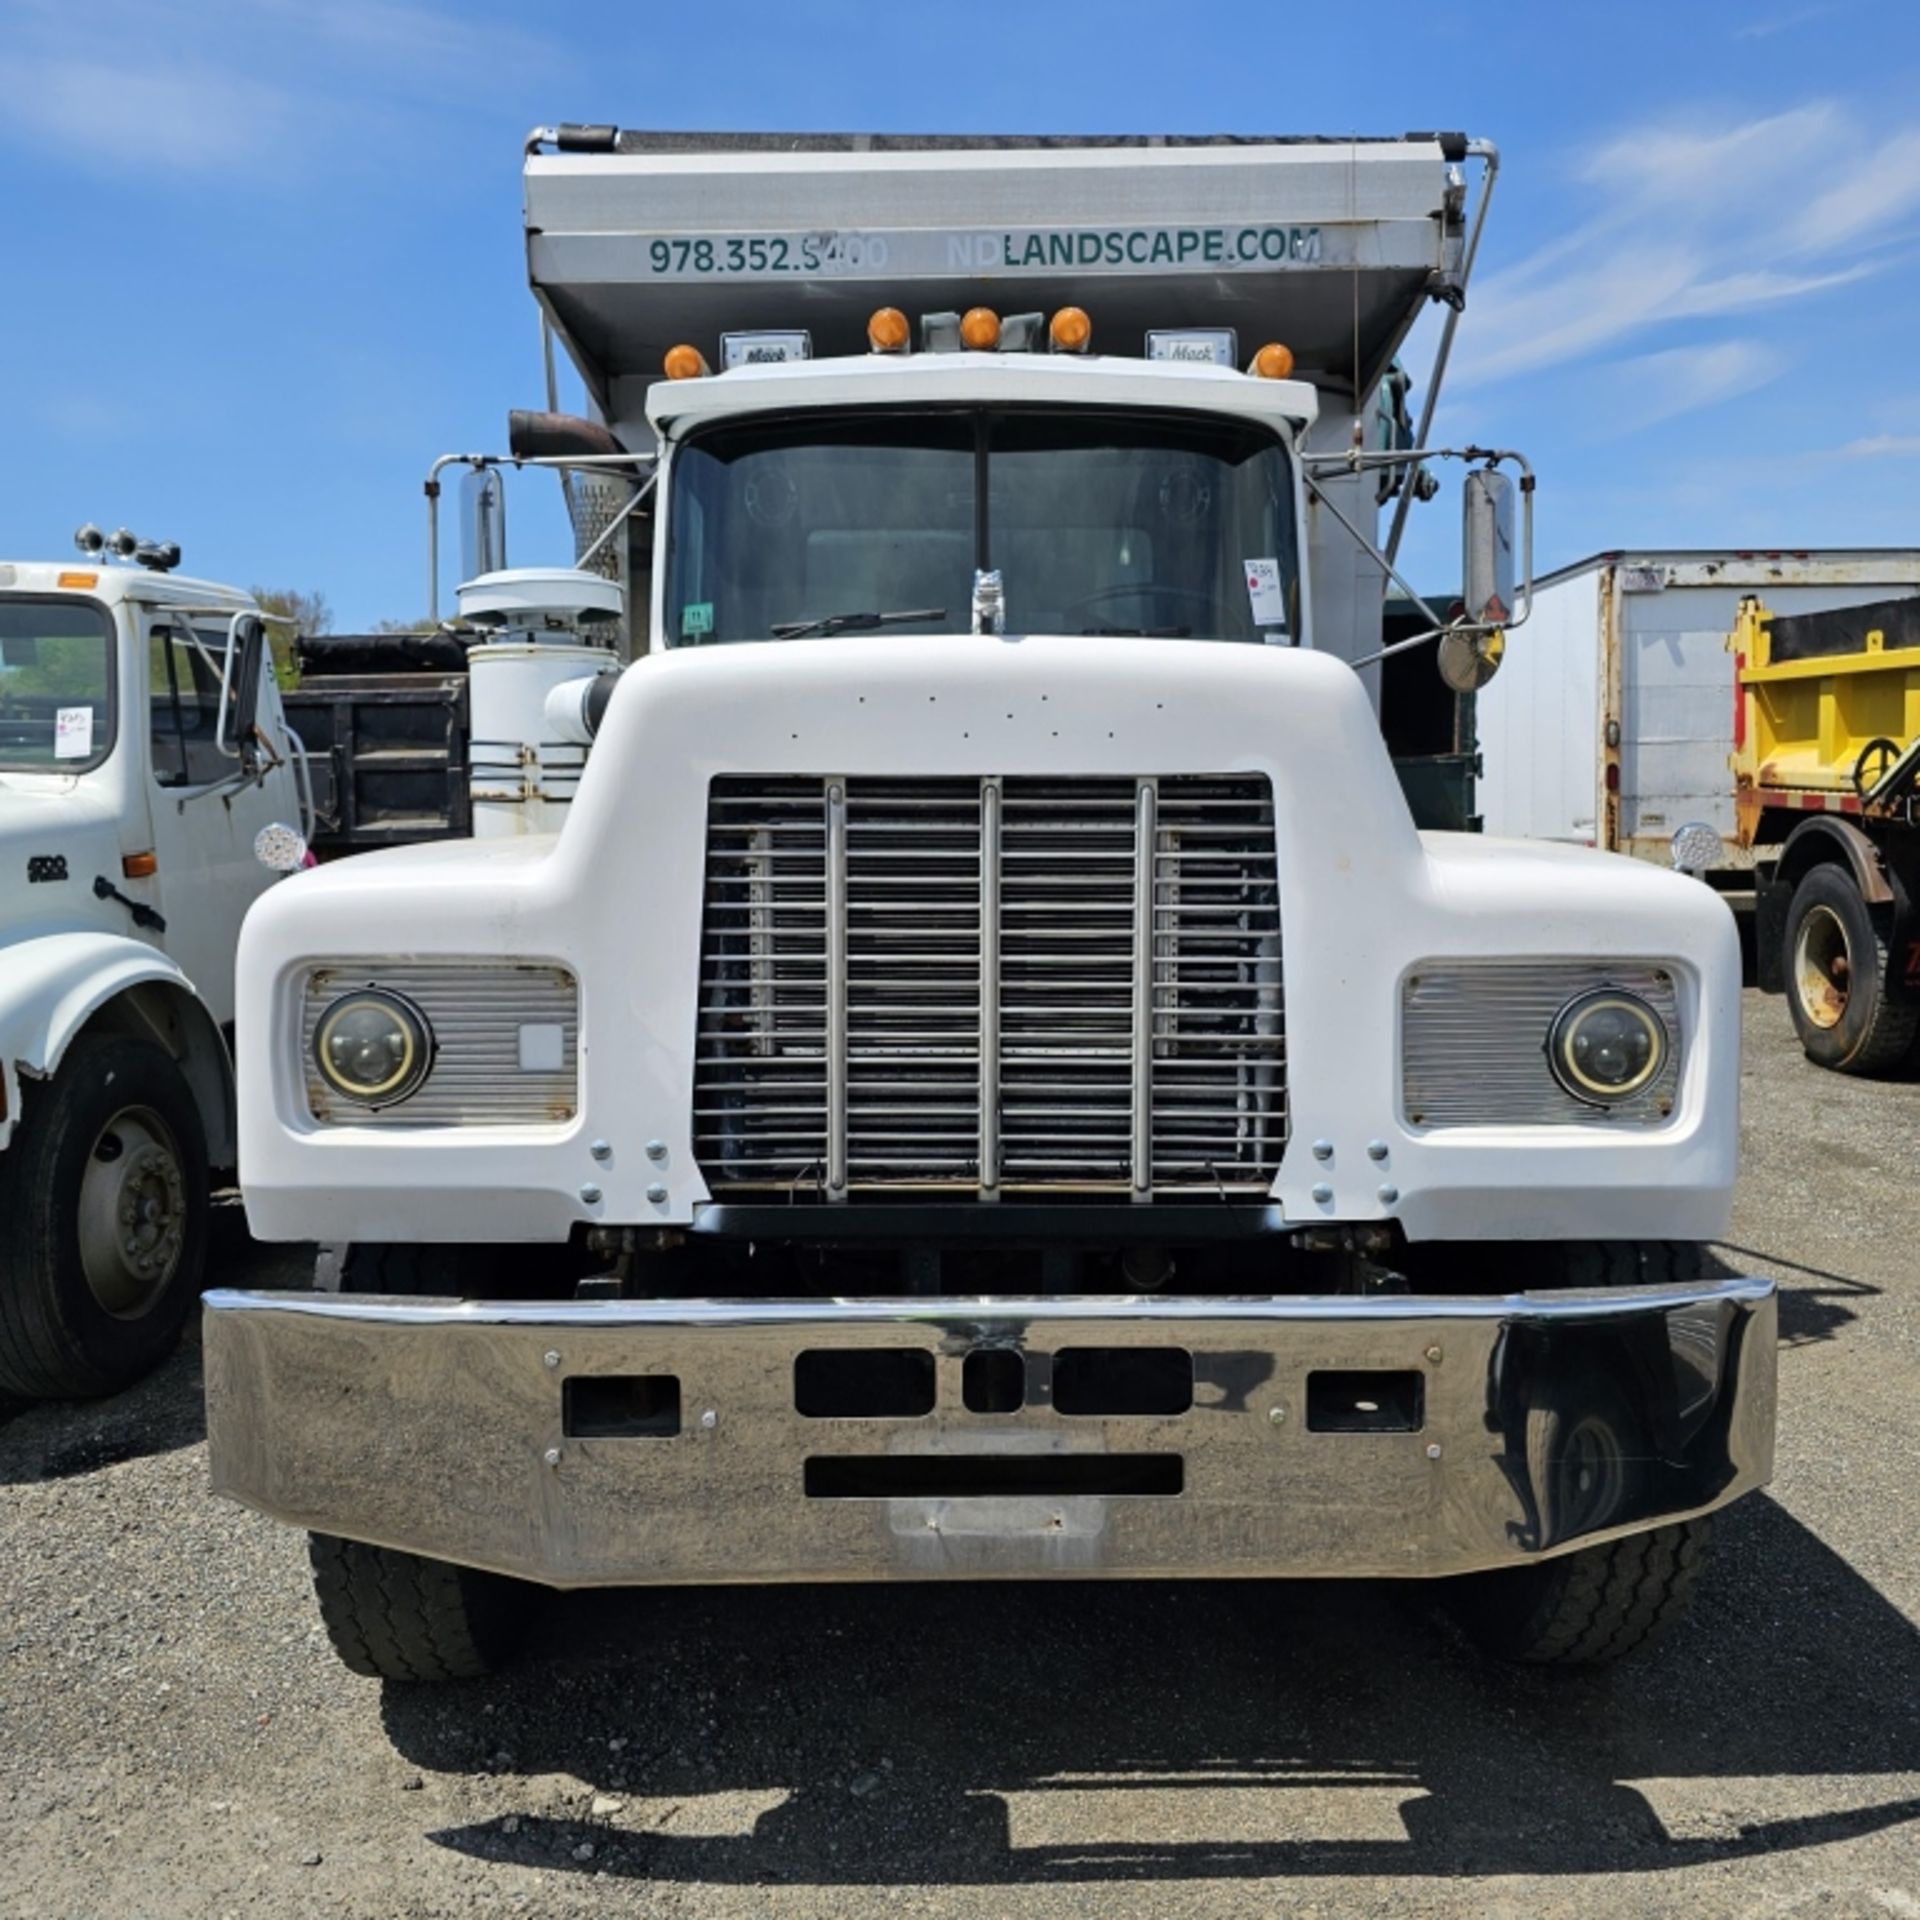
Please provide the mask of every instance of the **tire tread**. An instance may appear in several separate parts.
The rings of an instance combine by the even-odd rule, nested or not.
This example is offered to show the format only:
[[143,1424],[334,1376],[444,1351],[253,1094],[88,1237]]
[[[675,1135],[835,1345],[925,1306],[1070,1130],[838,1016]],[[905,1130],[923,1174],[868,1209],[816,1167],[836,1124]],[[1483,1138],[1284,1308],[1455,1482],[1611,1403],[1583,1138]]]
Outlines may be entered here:
[[504,1579],[413,1554],[318,1533],[309,1535],[310,1558],[321,1619],[338,1656],[350,1670],[367,1677],[412,1682],[438,1682],[483,1676],[497,1667],[524,1605],[524,1591]]

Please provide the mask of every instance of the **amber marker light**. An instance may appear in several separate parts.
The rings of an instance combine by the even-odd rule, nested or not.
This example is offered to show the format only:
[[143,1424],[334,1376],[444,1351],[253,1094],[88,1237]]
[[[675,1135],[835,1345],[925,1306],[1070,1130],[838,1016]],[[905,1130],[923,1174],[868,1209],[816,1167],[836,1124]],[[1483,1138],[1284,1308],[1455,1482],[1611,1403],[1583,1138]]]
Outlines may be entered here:
[[94,589],[98,583],[98,574],[94,572],[76,571],[61,572],[57,577],[57,586],[62,589]]
[[1293,352],[1285,344],[1270,342],[1259,348],[1253,358],[1250,369],[1255,376],[1267,379],[1285,379],[1292,373],[1295,363]]
[[1052,346],[1056,351],[1078,353],[1086,351],[1090,344],[1092,328],[1090,317],[1085,310],[1075,306],[1066,306],[1053,315],[1049,329]]
[[870,349],[877,353],[898,353],[907,350],[910,337],[910,326],[906,316],[899,308],[883,307],[874,311],[869,320],[867,330]]
[[150,878],[157,874],[158,866],[157,854],[151,850],[123,855],[122,863],[123,877],[130,879],[143,879]]
[[961,339],[966,348],[977,350],[990,350],[998,346],[1001,330],[1000,318],[993,310],[983,307],[976,307],[964,313],[960,325]]
[[663,359],[664,372],[669,379],[679,380],[706,376],[710,371],[707,361],[697,348],[689,344],[682,343],[670,348]]

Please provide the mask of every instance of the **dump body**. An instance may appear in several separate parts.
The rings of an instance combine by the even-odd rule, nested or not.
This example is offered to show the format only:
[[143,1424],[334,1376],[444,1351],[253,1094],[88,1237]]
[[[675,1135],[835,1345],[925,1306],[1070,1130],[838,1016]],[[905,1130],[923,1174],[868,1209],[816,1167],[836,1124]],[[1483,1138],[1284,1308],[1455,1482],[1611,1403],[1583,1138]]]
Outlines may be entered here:
[[1638,550],[1597,556],[1542,579],[1531,620],[1511,648],[1499,676],[1477,696],[1477,718],[1485,764],[1478,797],[1488,831],[1602,847],[1666,865],[1676,830],[1698,821],[1720,836],[1715,882],[1735,892],[1751,885],[1752,852],[1742,833],[1733,766],[1740,699],[1735,655],[1727,647],[1743,596],[1757,594],[1782,614],[1809,614],[1882,597],[1920,593],[1920,550],[1751,552]]
[[1740,842],[1758,853],[1758,978],[1765,989],[1785,992],[1805,1049],[1815,1063],[1850,1072],[1899,1071],[1920,1040],[1920,600],[1905,596],[1796,615],[1779,613],[1757,597],[1744,601],[1728,644],[1737,663],[1740,709],[1735,758]]

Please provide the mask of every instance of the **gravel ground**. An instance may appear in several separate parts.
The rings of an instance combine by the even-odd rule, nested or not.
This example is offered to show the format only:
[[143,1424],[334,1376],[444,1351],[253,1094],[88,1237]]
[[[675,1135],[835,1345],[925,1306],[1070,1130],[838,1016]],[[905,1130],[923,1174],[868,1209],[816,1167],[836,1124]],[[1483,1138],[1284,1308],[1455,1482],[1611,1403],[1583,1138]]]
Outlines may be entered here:
[[[570,1597],[550,1608],[532,1657],[501,1680],[441,1691],[388,1688],[347,1675],[319,1638],[299,1536],[206,1496],[197,1350],[114,1404],[22,1410],[0,1427],[0,1915],[867,1913],[1176,1915],[1227,1912],[1456,1914],[1920,1915],[1920,1084],[1868,1085],[1818,1074],[1799,1059],[1780,1004],[1749,997],[1745,1168],[1727,1259],[1784,1286],[1780,1477],[1724,1518],[1720,1556],[1690,1624],[1642,1660],[1596,1678],[1519,1674],[1485,1663],[1426,1609],[1366,1587],[1238,1584],[759,1590]],[[231,1235],[221,1279],[282,1282],[292,1263]]]

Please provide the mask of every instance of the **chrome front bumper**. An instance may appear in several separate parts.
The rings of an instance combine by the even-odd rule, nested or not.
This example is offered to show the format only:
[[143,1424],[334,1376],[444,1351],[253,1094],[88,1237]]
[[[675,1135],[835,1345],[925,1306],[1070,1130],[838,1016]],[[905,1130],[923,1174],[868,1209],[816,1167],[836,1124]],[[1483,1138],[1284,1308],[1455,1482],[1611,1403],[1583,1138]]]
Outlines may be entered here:
[[[218,1291],[206,1296],[205,1357],[213,1487],[287,1523],[566,1587],[654,1583],[1044,1576],[1433,1576],[1500,1567],[1725,1505],[1771,1477],[1777,1307],[1770,1282],[1737,1278],[1682,1287],[1470,1298],[1113,1299],[492,1304]],[[1633,1502],[1601,1530],[1557,1538],[1529,1468],[1528,1415],[1549,1380],[1563,1393],[1605,1374],[1635,1407],[1647,1451]],[[827,1414],[800,1411],[799,1355],[832,1353]],[[977,1412],[988,1373],[1025,1405],[1013,1412]],[[899,1410],[898,1382],[923,1383],[931,1411]]]

